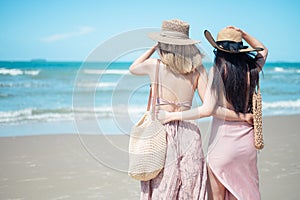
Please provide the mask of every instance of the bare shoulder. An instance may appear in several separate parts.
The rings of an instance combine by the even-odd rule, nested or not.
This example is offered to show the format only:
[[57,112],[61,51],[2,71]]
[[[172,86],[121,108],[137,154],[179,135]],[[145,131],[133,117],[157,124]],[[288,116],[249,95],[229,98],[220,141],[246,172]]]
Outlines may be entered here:
[[156,66],[157,62],[158,59],[154,58],[150,58],[146,60],[143,62],[143,68],[147,71],[149,72],[147,73],[151,73]]
[[144,64],[146,65],[153,66],[151,65],[156,64],[158,59],[154,58],[150,58],[146,60],[145,59]]
[[150,58],[144,61],[144,66],[146,69],[148,73],[148,75],[152,76],[154,74],[158,59],[154,58]]

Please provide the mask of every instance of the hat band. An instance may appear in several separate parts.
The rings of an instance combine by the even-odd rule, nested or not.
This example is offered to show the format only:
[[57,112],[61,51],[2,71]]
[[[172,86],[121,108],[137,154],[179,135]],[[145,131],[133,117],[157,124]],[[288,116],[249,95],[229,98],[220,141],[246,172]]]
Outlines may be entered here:
[[216,42],[219,47],[226,50],[234,52],[239,52],[240,49],[245,49],[249,47],[247,46],[243,46],[243,42],[239,42],[227,41],[218,41]]
[[160,32],[160,36],[165,37],[173,38],[178,39],[189,39],[189,37],[187,35],[180,32],[172,31],[163,30]]

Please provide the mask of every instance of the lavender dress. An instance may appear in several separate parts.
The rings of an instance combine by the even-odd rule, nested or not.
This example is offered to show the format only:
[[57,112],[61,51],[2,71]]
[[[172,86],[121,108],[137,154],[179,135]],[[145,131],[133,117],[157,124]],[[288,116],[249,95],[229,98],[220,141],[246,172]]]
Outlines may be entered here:
[[172,200],[177,199],[196,200],[200,199],[201,200],[206,198],[206,186],[207,172],[205,160],[202,149],[202,142],[199,128],[193,121],[175,121],[164,124],[167,132],[167,153],[165,166],[161,173],[155,178],[149,181],[141,181],[141,200],[163,200],[168,199]]

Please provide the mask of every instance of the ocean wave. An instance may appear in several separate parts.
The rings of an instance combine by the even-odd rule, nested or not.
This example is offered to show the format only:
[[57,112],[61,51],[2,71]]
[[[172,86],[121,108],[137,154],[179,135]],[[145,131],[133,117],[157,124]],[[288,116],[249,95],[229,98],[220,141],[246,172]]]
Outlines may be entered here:
[[96,118],[113,118],[125,116],[125,117],[129,115],[134,117],[142,115],[145,111],[145,106],[133,106],[120,105],[112,107],[110,106],[92,107],[69,108],[49,109],[45,109],[29,108],[20,110],[12,111],[4,111],[0,112],[0,124],[16,124],[30,122],[40,122],[61,121],[68,121],[72,120],[77,119],[83,120],[90,119],[96,116]]
[[72,114],[67,112],[66,113],[62,113],[56,112],[55,111],[49,112],[49,110],[38,110],[33,108],[29,108],[27,109],[12,111],[0,112],[0,124],[10,124],[27,122],[34,121],[54,121],[60,119],[72,119]]
[[284,68],[280,67],[275,67],[274,70],[276,72],[283,72],[284,70]]
[[37,76],[40,72],[40,70],[28,70],[14,69],[0,68],[0,75],[8,75],[12,76],[25,75]]
[[296,100],[281,101],[271,102],[263,102],[263,109],[274,109],[291,108],[300,108],[300,99],[298,99]]
[[90,69],[85,69],[84,72],[85,74],[100,75],[106,74],[115,75],[121,75],[130,74],[129,71],[130,70],[122,70],[110,69],[106,70]]
[[45,83],[29,82],[5,82],[1,83],[0,81],[0,88],[34,88],[49,87],[49,85]]
[[278,73],[276,72],[285,73],[300,73],[300,69],[294,68],[290,68],[278,67],[274,67],[273,72]]
[[0,98],[4,98],[11,97],[14,95],[8,94],[4,94],[0,93]]
[[91,83],[87,82],[89,83],[78,83],[77,85],[78,87],[87,88],[113,88],[117,86],[117,83],[115,82],[105,82]]
[[[0,125],[7,124],[18,124],[36,122],[66,121],[81,120],[87,120],[95,118],[100,119],[117,119],[118,117],[122,117],[136,119],[143,115],[146,109],[146,105],[141,104],[139,105],[127,105],[118,105],[114,106],[110,105],[104,105],[93,107],[56,108],[52,109],[28,108],[19,110],[9,111],[4,111],[0,112]],[[281,114],[300,113],[300,99],[295,100],[283,101],[267,102],[263,101],[263,106],[264,114],[273,115]]]

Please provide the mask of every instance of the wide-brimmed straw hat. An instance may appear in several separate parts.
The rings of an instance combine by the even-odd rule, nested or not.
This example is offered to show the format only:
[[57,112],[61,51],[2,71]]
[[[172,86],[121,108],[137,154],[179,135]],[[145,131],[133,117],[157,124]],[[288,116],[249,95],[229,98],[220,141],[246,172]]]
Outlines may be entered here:
[[148,34],[149,37],[154,40],[162,43],[178,45],[189,45],[199,43],[200,41],[190,39],[189,36],[189,30],[190,26],[188,23],[178,19],[171,19],[173,20],[169,20],[163,21],[160,32],[153,32]]
[[264,49],[262,48],[249,48],[248,46],[244,46],[243,44],[242,37],[242,33],[232,28],[226,27],[219,32],[217,36],[217,41],[215,41],[213,37],[209,31],[207,30],[203,31],[206,38],[213,47],[219,50],[230,53],[240,53],[256,51],[261,51]]

